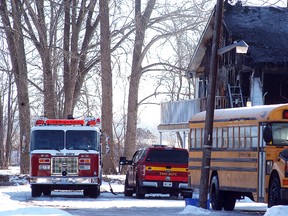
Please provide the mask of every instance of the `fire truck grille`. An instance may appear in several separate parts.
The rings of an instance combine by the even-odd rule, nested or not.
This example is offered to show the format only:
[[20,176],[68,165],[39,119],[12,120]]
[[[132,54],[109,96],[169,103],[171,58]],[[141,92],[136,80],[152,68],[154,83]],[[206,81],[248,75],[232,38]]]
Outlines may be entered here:
[[78,158],[76,157],[54,157],[56,158],[52,158],[52,174],[54,174],[58,175],[58,174],[62,175],[62,172],[65,171],[66,171],[67,175],[77,174],[78,168]]

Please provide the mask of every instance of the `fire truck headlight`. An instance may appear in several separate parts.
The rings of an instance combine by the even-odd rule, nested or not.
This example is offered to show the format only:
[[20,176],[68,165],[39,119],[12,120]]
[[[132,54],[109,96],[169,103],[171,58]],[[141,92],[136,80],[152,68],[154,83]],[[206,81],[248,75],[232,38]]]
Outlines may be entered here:
[[90,170],[90,165],[79,165],[79,170]]
[[266,175],[270,175],[272,170],[273,165],[273,161],[271,160],[266,160]]
[[49,165],[39,165],[39,170],[50,170],[51,168],[51,166]]

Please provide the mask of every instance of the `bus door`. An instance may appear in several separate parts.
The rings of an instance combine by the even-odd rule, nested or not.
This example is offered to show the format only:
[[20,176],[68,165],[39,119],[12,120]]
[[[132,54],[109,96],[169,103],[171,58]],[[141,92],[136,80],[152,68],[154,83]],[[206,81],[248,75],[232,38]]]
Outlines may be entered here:
[[260,124],[259,139],[258,164],[258,202],[264,202],[265,192],[265,174],[266,170],[265,169],[266,159],[266,155],[265,150],[266,144],[264,140],[263,139],[263,130],[265,126],[265,124]]

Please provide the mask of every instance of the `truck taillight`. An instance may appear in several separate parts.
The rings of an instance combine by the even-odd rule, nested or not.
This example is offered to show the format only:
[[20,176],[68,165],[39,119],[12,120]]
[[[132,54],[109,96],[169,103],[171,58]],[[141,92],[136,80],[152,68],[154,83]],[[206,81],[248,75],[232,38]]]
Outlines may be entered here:
[[39,158],[39,170],[50,170],[51,168],[51,164],[50,166],[51,159],[49,158]]
[[80,158],[79,160],[79,164],[82,163],[91,163],[91,159],[89,158]]
[[82,155],[80,159],[79,157],[79,170],[90,170],[91,168],[91,164],[90,166],[91,162],[91,158],[87,158],[89,157],[86,155]]
[[50,165],[50,160],[51,162],[50,158],[39,158],[39,163],[49,163]]
[[142,165],[141,169],[141,173],[144,177],[146,170],[146,166],[144,165]]

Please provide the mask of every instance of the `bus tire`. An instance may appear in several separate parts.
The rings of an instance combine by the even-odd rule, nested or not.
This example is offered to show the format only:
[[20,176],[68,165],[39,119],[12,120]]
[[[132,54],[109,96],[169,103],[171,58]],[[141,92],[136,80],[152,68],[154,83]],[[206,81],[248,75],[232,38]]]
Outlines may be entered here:
[[233,193],[234,192],[226,192],[224,193],[224,197],[223,206],[225,211],[233,211],[235,207],[236,199],[236,198]]
[[278,176],[274,176],[271,181],[269,186],[268,203],[268,208],[272,207],[273,206],[281,204],[280,189],[280,183],[279,178]]
[[32,185],[31,186],[31,193],[32,197],[40,197],[42,193],[42,189],[40,185],[36,185],[34,184]]
[[213,175],[210,185],[210,202],[213,210],[222,210],[223,206],[223,192],[219,190],[219,182],[218,177],[216,174],[214,177]]

